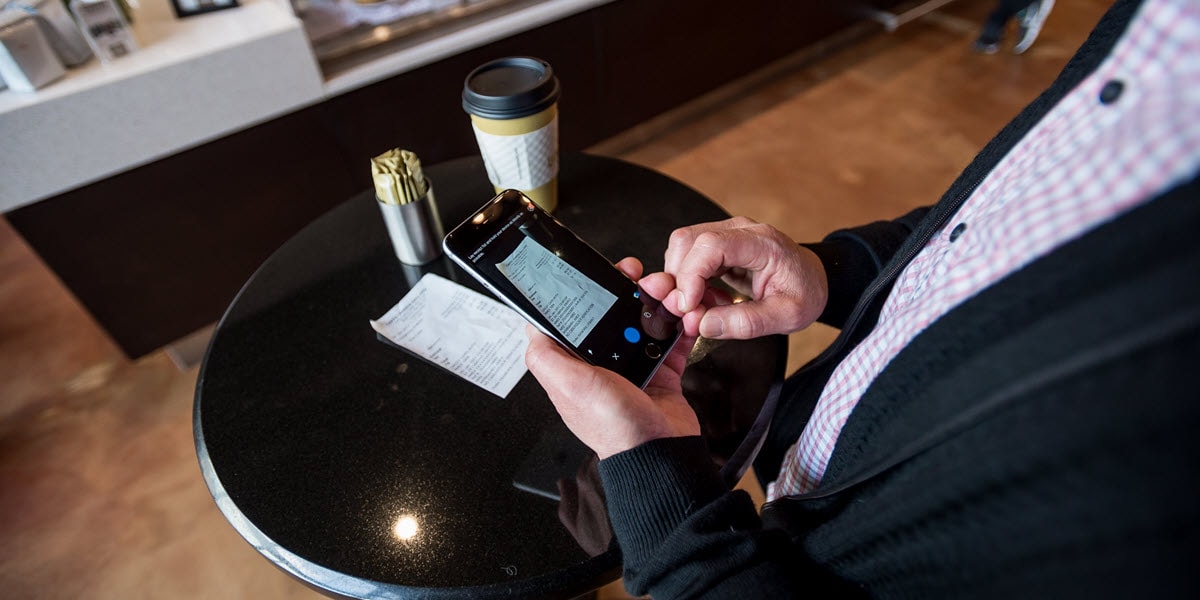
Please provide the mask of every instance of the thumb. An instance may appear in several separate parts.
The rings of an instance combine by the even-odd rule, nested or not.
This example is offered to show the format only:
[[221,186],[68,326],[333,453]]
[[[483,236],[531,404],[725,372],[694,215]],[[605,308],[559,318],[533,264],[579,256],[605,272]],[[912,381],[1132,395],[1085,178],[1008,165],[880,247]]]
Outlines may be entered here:
[[527,326],[526,331],[529,341],[525,356],[526,366],[546,391],[551,401],[561,414],[584,411],[585,407],[574,401],[579,397],[589,397],[598,390],[602,391],[604,383],[598,374],[596,369],[570,353],[550,338],[531,326]]
[[529,342],[526,351],[526,365],[535,375],[544,374],[549,377],[563,371],[572,372],[576,370],[579,361],[549,337],[539,331],[531,325],[526,325],[526,332]]
[[782,296],[771,296],[764,299],[710,307],[704,314],[699,325],[699,334],[709,339],[749,339],[777,333],[789,333],[804,326],[804,312],[800,304],[793,299]]

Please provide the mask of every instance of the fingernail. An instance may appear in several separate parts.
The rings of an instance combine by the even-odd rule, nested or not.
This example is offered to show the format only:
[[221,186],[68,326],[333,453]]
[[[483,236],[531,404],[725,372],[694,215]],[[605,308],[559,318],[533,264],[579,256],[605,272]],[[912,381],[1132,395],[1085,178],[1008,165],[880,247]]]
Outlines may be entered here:
[[699,329],[700,336],[714,338],[721,336],[724,331],[724,324],[722,319],[718,317],[706,315],[701,321]]
[[664,304],[669,304],[669,306],[674,307],[675,311],[679,312],[683,312],[682,306],[682,293],[678,290],[672,290],[664,300]]

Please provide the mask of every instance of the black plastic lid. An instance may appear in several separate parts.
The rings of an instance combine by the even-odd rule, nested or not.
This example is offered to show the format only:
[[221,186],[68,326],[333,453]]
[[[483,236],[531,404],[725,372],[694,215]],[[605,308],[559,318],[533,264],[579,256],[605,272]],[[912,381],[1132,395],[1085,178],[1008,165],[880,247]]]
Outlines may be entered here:
[[535,114],[549,107],[557,101],[560,93],[559,83],[549,63],[533,57],[506,57],[483,64],[475,69],[466,77],[462,97],[463,108],[467,113],[490,119],[515,119]]

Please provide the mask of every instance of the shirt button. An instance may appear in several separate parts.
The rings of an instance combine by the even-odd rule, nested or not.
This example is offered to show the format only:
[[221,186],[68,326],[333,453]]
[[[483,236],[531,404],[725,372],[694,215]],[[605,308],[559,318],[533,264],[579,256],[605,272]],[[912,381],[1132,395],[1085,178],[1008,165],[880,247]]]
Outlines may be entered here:
[[1113,103],[1122,95],[1125,85],[1122,81],[1114,79],[1107,82],[1101,89],[1099,96],[1100,102],[1107,105]]
[[966,223],[960,223],[953,228],[949,235],[949,242],[955,242],[963,233],[967,227]]

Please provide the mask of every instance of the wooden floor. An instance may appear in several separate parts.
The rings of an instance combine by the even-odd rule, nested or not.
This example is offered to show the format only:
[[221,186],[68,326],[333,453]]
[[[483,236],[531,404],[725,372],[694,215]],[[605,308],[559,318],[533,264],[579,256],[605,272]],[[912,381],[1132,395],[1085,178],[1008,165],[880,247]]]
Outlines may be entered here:
[[[320,596],[277,570],[240,539],[215,508],[200,477],[192,443],[191,408],[197,369],[179,370],[163,352],[129,362],[9,226],[0,219],[0,595],[15,598],[314,598]],[[895,216],[912,207],[933,202],[988,139],[1051,80],[1110,3],[1094,0],[1059,0],[1037,43],[1025,55],[978,55],[969,50],[990,1],[962,0],[891,33],[873,32],[815,62],[794,61],[599,146],[594,150],[653,167],[697,188],[733,213],[769,222],[799,240],[815,240],[833,228]],[[793,336],[793,365],[815,352],[833,333],[818,328]],[[623,598],[619,583],[601,590],[601,598]]]

